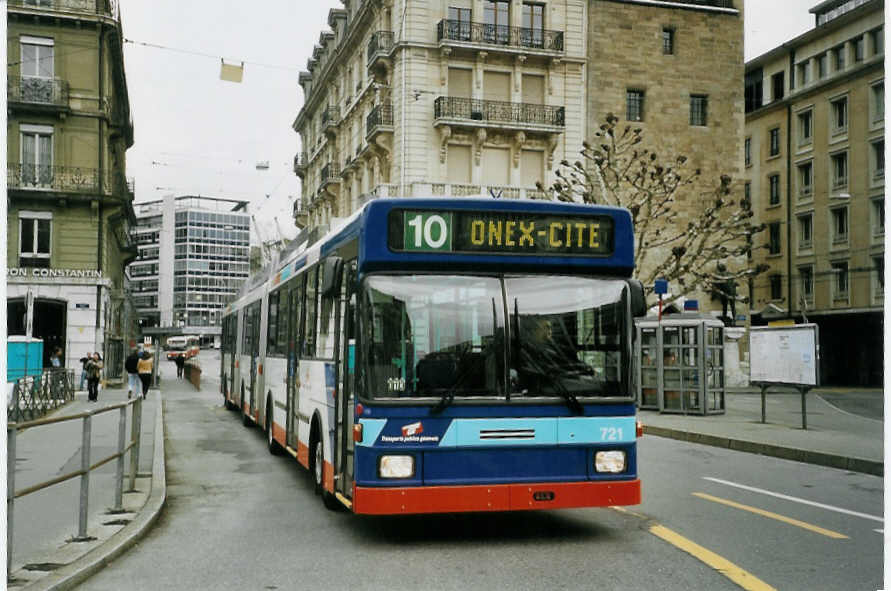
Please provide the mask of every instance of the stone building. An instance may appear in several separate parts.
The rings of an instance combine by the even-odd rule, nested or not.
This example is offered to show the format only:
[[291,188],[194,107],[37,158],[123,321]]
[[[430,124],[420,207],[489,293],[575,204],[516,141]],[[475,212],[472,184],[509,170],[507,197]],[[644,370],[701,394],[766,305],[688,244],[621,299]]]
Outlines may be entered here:
[[812,7],[816,27],[745,64],[746,125],[744,145],[746,178],[759,220],[768,225],[765,248],[756,253],[771,269],[753,284],[755,323],[784,319],[817,322],[820,331],[821,375],[823,384],[881,385],[883,372],[884,176],[884,14],[881,0],[828,0]]
[[[744,123],[744,105],[739,85],[743,77],[743,0],[675,0],[654,2],[649,0],[592,0],[588,3],[587,28],[587,81],[586,140],[595,145],[600,143],[594,134],[610,112],[619,118],[621,129],[630,124],[643,130],[645,146],[655,151],[665,160],[681,155],[687,156],[689,170],[702,170],[703,188],[718,188],[722,173],[734,178],[737,201],[742,195],[742,142]],[[686,226],[686,212],[699,211],[702,202],[682,199],[677,204],[680,209],[678,224]],[[709,294],[692,293],[687,298],[698,299],[701,310],[721,309],[720,301],[712,301]],[[744,306],[737,306],[737,315],[747,314]]]
[[292,127],[300,136],[302,150],[294,159],[294,171],[302,180],[302,196],[294,211],[298,224],[311,228],[329,224],[332,218],[346,216],[372,196],[451,196],[488,195],[509,198],[541,198],[546,195],[535,188],[537,182],[552,183],[555,163],[580,152],[585,133],[586,2],[582,0],[555,0],[535,3],[518,0],[442,0],[438,2],[414,2],[406,0],[346,0],[344,9],[331,10],[328,21],[329,30],[321,33],[306,70],[298,76],[306,99]]
[[67,367],[79,367],[78,359],[88,352],[99,351],[104,355],[109,379],[121,375],[125,346],[137,336],[123,267],[137,254],[128,229],[134,221],[132,181],[125,178],[125,152],[134,142],[123,56],[121,20],[116,3],[108,1],[56,0],[52,2],[7,1],[8,192],[7,295],[8,334],[26,334],[30,325],[33,336],[44,339],[45,365],[52,347],[62,346]]

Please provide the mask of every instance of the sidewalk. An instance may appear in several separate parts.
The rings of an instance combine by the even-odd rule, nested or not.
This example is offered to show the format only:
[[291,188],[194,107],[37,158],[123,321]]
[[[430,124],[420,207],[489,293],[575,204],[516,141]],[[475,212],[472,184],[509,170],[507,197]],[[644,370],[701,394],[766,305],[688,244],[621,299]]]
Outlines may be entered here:
[[793,390],[768,391],[766,402],[766,423],[761,423],[761,390],[750,388],[728,392],[725,399],[726,414],[704,416],[696,415],[661,414],[656,411],[639,411],[645,434],[666,437],[798,461],[882,476],[884,472],[884,424],[882,420],[854,414],[827,402],[826,398],[853,396],[869,399],[876,397],[875,406],[881,408],[882,390],[816,389],[806,395],[807,430],[802,429],[801,395]]
[[[123,513],[110,513],[114,503],[116,460],[112,461],[90,472],[90,485],[87,536],[96,539],[85,542],[70,541],[77,535],[81,478],[77,477],[17,499],[14,506],[12,563],[7,582],[8,588],[34,590],[72,588],[125,551],[149,530],[160,513],[166,499],[166,486],[161,392],[154,388],[143,403],[140,454],[134,492],[128,492],[129,453],[125,455]],[[80,469],[83,419],[26,429],[17,434],[16,490]],[[110,411],[93,417],[91,423],[91,463],[96,463],[117,451],[120,411]],[[101,390],[98,403],[88,403],[86,391],[77,392],[74,401],[46,416],[58,417],[98,409],[126,400],[127,394],[125,386]],[[130,410],[127,410],[126,435],[130,435]]]

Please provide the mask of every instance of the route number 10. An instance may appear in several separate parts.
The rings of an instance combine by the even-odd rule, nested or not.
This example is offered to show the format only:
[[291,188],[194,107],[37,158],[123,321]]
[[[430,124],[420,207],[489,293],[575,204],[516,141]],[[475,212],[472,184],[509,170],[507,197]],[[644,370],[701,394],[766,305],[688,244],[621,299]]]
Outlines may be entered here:
[[451,214],[412,213],[406,212],[404,220],[404,249],[416,251],[451,251]]

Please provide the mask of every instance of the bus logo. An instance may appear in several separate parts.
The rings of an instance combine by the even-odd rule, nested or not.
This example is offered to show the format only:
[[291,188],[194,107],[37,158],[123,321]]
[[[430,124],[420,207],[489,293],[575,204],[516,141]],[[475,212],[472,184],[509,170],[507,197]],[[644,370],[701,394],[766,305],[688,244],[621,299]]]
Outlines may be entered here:
[[402,437],[409,437],[419,435],[423,432],[423,427],[422,422],[416,422],[402,427]]

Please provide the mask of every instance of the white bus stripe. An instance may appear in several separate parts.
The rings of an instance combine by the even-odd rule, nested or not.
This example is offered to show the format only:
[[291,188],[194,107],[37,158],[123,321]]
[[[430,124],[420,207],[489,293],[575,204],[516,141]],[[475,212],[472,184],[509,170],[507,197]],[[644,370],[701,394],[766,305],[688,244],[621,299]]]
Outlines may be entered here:
[[871,515],[803,499],[745,485],[710,477],[701,477],[706,480],[734,487],[771,496],[782,499],[800,503],[824,509],[867,519],[877,521],[883,523],[883,518]]

